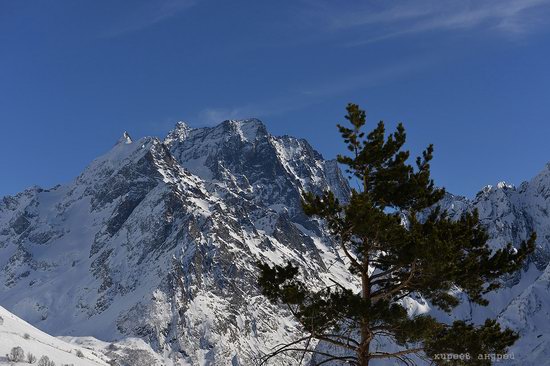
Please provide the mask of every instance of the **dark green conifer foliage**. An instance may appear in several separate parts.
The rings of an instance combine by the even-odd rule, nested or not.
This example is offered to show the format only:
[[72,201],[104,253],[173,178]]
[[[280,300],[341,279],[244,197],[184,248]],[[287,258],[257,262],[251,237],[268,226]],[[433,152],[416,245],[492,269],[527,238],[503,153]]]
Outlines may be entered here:
[[[411,294],[420,295],[448,313],[460,303],[451,290],[461,289],[473,303],[488,305],[485,294],[500,287],[503,276],[519,270],[535,245],[535,234],[515,249],[510,246],[493,252],[487,245],[488,235],[480,223],[476,212],[465,214],[459,221],[451,220],[443,210],[433,209],[420,221],[419,213],[426,212],[442,198],[445,190],[436,188],[430,176],[430,163],[434,149],[431,144],[416,160],[414,166],[408,163],[409,151],[402,150],[406,139],[405,129],[400,123],[394,133],[387,135],[382,121],[368,134],[362,131],[366,121],[366,113],[354,104],[348,104],[347,111],[348,126],[337,125],[350,152],[349,156],[339,156],[338,160],[362,187],[352,190],[350,201],[344,206],[330,191],[318,196],[308,193],[303,194],[303,208],[306,214],[324,219],[331,233],[339,242],[349,264],[349,271],[360,279],[362,290],[357,294],[334,281],[335,285],[316,291],[299,278],[299,269],[292,265],[271,267],[260,263],[259,283],[264,295],[273,302],[285,304],[304,328],[304,337],[277,348],[264,361],[277,354],[288,351],[319,352],[309,346],[311,339],[327,342],[347,352],[335,354],[322,354],[326,360],[339,361],[343,364],[365,366],[372,360],[389,358],[407,363],[412,355],[427,358],[439,365],[491,365],[491,360],[479,359],[478,355],[502,353],[517,340],[518,335],[509,329],[502,330],[496,321],[488,320],[482,326],[460,321],[449,324],[441,323],[429,315],[409,317],[400,300]],[[383,353],[370,345],[381,336],[391,340],[402,347],[400,351]],[[471,360],[440,360],[438,354],[470,354]]]

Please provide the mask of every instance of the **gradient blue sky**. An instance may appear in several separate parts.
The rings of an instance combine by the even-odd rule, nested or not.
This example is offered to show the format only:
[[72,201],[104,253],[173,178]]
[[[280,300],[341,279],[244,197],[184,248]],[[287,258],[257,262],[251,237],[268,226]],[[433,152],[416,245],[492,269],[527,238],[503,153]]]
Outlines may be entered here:
[[550,158],[550,0],[507,0],[327,1],[323,0],[267,1],[162,0],[152,1],[22,1],[0,0],[0,195],[13,194],[35,184],[45,187],[70,181],[93,159],[109,149],[126,129],[134,138],[149,135],[164,136],[179,119],[193,126],[213,125],[225,119],[257,117],[263,120],[273,134],[287,134],[306,138],[329,159],[343,150],[334,125],[342,121],[346,102],[355,101],[367,109],[371,126],[382,118],[390,127],[403,120],[409,136],[409,146],[415,154],[430,142],[435,144],[434,175],[438,184],[455,193],[471,196],[483,186],[503,180],[516,184],[535,175]]

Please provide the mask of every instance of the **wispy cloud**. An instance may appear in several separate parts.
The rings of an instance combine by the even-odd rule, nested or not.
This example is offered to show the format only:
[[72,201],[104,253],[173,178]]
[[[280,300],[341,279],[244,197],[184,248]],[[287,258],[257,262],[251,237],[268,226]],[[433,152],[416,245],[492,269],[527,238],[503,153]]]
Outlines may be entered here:
[[374,68],[367,72],[336,76],[315,84],[296,86],[292,92],[286,95],[239,106],[227,107],[209,107],[199,112],[196,119],[201,125],[214,125],[224,120],[231,119],[261,118],[288,113],[321,103],[329,98],[350,92],[377,86],[406,76],[426,68],[437,61],[437,57],[428,56],[386,66],[382,68]]
[[242,107],[223,108],[213,107],[209,107],[199,112],[197,119],[200,124],[206,126],[211,126],[216,124],[224,120],[233,119],[241,119],[245,118],[250,117],[254,114],[252,106],[240,106]]
[[296,93],[294,94],[256,102],[232,107],[209,107],[199,112],[196,118],[199,124],[207,126],[215,125],[225,120],[232,119],[263,118],[275,115],[283,114],[292,111],[301,109],[316,103],[316,99]]
[[328,32],[356,32],[353,36],[357,39],[349,44],[355,45],[417,33],[432,31],[461,31],[472,30],[495,31],[505,35],[515,37],[526,34],[534,30],[542,24],[548,24],[547,17],[550,10],[550,0],[432,0],[380,2],[372,1],[361,2],[355,5],[337,8],[333,4],[322,0],[313,2],[307,1],[308,6],[306,12],[309,16],[315,18]]
[[173,17],[182,12],[196,5],[198,0],[156,0],[154,1],[148,1],[128,10],[118,21],[103,34],[105,36],[115,36],[140,30],[151,26]]

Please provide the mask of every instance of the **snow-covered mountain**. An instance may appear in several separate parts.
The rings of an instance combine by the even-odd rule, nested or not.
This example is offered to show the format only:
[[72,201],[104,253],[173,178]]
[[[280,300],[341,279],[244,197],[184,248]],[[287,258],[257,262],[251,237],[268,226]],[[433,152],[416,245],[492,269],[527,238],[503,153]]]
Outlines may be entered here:
[[[253,365],[261,353],[297,334],[296,324],[285,310],[274,306],[261,296],[256,284],[256,260],[279,264],[291,260],[303,267],[312,283],[329,283],[329,277],[354,286],[348,277],[336,244],[332,242],[321,223],[304,215],[300,208],[300,191],[332,190],[343,202],[349,197],[349,188],[335,161],[326,160],[303,139],[271,136],[259,120],[226,121],[215,127],[193,128],[181,122],[163,139],[149,137],[134,141],[125,133],[110,151],[90,164],[72,183],[46,190],[36,187],[0,200],[0,305],[42,330],[56,336],[89,336],[108,342],[139,338],[155,351],[165,365]],[[473,200],[448,194],[440,204],[454,215],[477,208],[492,237],[492,245],[497,247],[509,242],[517,244],[534,229],[538,234],[538,252],[521,275],[509,279],[509,286],[494,294],[489,309],[463,304],[453,316],[478,320],[495,315],[524,335],[514,350],[516,365],[549,365],[550,325],[542,320],[550,318],[549,270],[550,251],[550,165],[540,175],[517,188],[504,184],[484,188]],[[81,338],[70,339],[104,354],[99,343]],[[296,365],[296,361],[290,356],[273,360],[273,365]],[[426,309],[424,304],[411,304],[417,309]]]
[[225,121],[217,127],[193,129],[180,122],[163,140],[147,137],[134,142],[126,133],[108,153],[94,161],[72,183],[50,189],[31,188],[13,197],[4,197],[0,203],[0,304],[42,330],[54,335],[92,336],[105,341],[141,337],[166,359],[166,364],[251,365],[258,355],[297,331],[286,311],[275,307],[260,295],[256,283],[256,260],[279,264],[291,259],[307,268],[312,281],[328,281],[329,273],[345,273],[339,254],[320,223],[307,217],[299,210],[301,190],[334,190],[344,201],[350,191],[335,162],[324,160],[305,140],[271,136],[259,120]]

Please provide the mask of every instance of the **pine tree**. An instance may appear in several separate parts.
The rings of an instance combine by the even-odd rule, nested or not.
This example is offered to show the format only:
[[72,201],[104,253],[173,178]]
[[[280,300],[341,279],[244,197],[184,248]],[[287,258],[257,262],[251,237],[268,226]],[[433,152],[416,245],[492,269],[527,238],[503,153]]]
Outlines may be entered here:
[[[350,200],[344,205],[329,190],[318,196],[305,192],[302,203],[305,214],[323,219],[349,262],[349,270],[361,283],[361,292],[355,292],[334,281],[335,285],[318,290],[312,289],[307,281],[301,280],[299,268],[290,264],[272,267],[259,262],[259,283],[263,294],[273,302],[286,305],[304,329],[304,337],[279,347],[263,359],[264,363],[275,355],[286,351],[320,352],[308,346],[313,338],[346,351],[335,354],[322,353],[325,361],[331,360],[350,365],[367,366],[371,360],[391,359],[408,363],[414,355],[432,360],[434,364],[475,365],[490,365],[491,361],[484,358],[485,354],[504,353],[519,337],[511,329],[502,329],[496,321],[490,319],[480,326],[459,320],[447,325],[428,315],[409,316],[401,300],[410,295],[422,296],[434,306],[450,313],[459,303],[458,290],[472,302],[484,306],[489,304],[484,294],[499,288],[505,276],[519,270],[535,246],[535,233],[515,250],[511,244],[499,250],[492,250],[487,246],[488,234],[480,224],[477,212],[466,213],[458,220],[451,220],[447,213],[436,206],[444,194],[444,189],[436,188],[430,174],[433,146],[429,145],[413,165],[409,164],[409,152],[402,149],[406,140],[405,128],[400,123],[392,134],[386,135],[384,123],[380,122],[369,134],[363,132],[367,114],[355,104],[348,104],[347,111],[348,126],[337,126],[351,154],[337,157],[361,189],[352,189]],[[389,339],[401,349],[394,352],[379,352],[371,345],[380,338]],[[440,360],[442,355],[463,355],[461,360]]]

